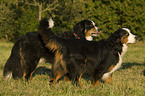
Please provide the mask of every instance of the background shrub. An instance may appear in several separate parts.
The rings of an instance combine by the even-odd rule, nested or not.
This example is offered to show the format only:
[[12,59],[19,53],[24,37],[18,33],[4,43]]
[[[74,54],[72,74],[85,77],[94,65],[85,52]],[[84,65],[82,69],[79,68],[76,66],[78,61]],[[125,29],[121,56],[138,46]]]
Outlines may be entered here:
[[[1,0],[0,3],[0,39],[5,39],[10,41],[14,41],[19,37],[23,35],[28,32],[35,31],[37,31],[37,27],[39,19],[39,7],[35,5],[34,6],[30,5],[36,3],[41,4],[42,2],[42,10],[49,9],[42,13],[42,17],[53,17],[53,18],[55,22],[55,26],[52,30],[56,33],[61,33],[65,31],[72,30],[74,24],[84,19],[89,19],[94,21],[98,27],[102,29],[103,32],[96,38],[99,39],[106,38],[118,28],[122,27],[126,27],[128,28],[142,40],[144,39],[145,35],[145,5],[145,1],[143,0],[91,0],[49,0],[46,2],[42,0],[35,0],[36,2],[29,0],[11,0],[11,2],[8,1],[10,0]],[[53,5],[51,5],[56,1],[57,1],[57,3]],[[30,4],[26,3],[30,1]],[[55,9],[50,9],[53,8]]]

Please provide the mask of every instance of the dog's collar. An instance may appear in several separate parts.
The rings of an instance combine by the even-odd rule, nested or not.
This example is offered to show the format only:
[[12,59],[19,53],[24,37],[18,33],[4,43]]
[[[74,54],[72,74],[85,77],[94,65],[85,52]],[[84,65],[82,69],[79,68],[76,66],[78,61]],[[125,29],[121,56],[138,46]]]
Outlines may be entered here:
[[77,34],[73,33],[76,38],[79,39],[80,39],[79,35],[78,37]]

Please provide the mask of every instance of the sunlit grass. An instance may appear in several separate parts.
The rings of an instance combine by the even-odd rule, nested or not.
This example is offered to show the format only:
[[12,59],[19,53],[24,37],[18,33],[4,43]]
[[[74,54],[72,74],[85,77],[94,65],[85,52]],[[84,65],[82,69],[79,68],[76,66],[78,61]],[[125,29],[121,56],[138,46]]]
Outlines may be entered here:
[[51,86],[49,85],[49,81],[51,78],[51,64],[47,64],[43,62],[38,65],[36,71],[34,72],[32,80],[29,82],[27,82],[21,79],[19,80],[13,80],[13,79],[9,82],[4,79],[2,75],[4,65],[7,59],[9,58],[13,44],[14,43],[0,41],[0,95],[5,96],[9,96],[11,95],[16,96],[20,95],[25,96],[53,96],[51,95],[60,96],[145,96],[145,47],[145,43],[143,42],[138,42],[137,44],[129,45],[128,51],[125,55],[123,59],[123,63],[121,68],[112,74],[112,84],[105,84],[101,82],[100,85],[96,86],[97,87],[92,86],[91,81],[83,78],[81,80],[82,86],[76,86],[71,83],[65,82],[61,79],[55,86]]

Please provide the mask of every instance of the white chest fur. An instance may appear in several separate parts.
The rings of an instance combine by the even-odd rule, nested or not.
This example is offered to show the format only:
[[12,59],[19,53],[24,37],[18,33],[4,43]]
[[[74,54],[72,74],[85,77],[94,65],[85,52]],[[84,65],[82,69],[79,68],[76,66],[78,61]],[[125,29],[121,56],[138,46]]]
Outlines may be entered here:
[[87,35],[86,40],[91,41],[93,40],[93,37],[92,36],[88,36]]
[[121,53],[118,53],[119,57],[119,60],[115,67],[109,72],[104,74],[103,75],[101,79],[101,80],[105,81],[107,78],[108,80],[108,78],[113,72],[121,67],[122,62],[122,58],[120,54]]
[[123,44],[121,55],[118,53],[119,57],[119,61],[116,65],[110,72],[103,74],[102,78],[101,78],[103,81],[107,79],[114,71],[120,68],[122,63],[122,59],[124,55],[127,51],[128,47],[126,44]]
[[122,58],[127,51],[128,47],[126,44],[125,44],[123,44],[122,53],[121,51],[121,56]]

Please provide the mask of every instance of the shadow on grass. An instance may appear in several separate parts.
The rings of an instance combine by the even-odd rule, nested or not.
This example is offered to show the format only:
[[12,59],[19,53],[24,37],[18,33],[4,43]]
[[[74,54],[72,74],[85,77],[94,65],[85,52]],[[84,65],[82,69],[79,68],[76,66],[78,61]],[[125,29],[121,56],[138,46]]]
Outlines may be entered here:
[[145,66],[145,64],[133,63],[123,63],[122,66],[121,70],[122,69],[127,69],[132,67],[133,66]]
[[144,69],[143,74],[145,77],[145,71]]
[[[145,70],[144,68],[143,74],[145,77]],[[145,68],[145,64],[144,62],[144,66]]]
[[44,67],[40,66],[42,67],[38,67],[35,71],[32,76],[33,77],[36,75],[49,75],[47,76],[52,77],[52,69],[50,68],[51,69]]
[[[35,77],[35,75],[48,75],[51,79],[52,75],[52,69],[50,68],[48,68],[41,66],[37,68],[33,74],[34,75],[31,77]],[[145,68],[145,64],[133,63],[123,63],[122,66],[123,67],[119,69],[127,69],[132,67],[133,66],[144,66]],[[86,79],[87,80],[91,78],[86,75],[85,74],[82,78]],[[143,74],[145,77],[145,70],[144,68]],[[62,79],[62,78],[61,77],[61,79]]]
[[[133,63],[123,63],[122,66],[123,67],[119,69],[127,69],[132,67],[133,66],[144,66],[145,68],[145,64]],[[144,68],[143,74],[145,77],[145,70]]]
[[[51,79],[52,75],[52,69],[50,68],[45,67],[41,66],[39,67],[35,70],[35,71],[32,76],[32,78],[36,76],[34,75],[48,75]],[[85,75],[81,77],[87,80],[89,80],[91,78],[86,75]],[[63,76],[56,82],[60,82],[58,81],[63,80],[64,77]]]

